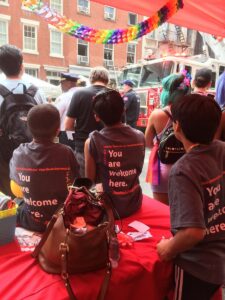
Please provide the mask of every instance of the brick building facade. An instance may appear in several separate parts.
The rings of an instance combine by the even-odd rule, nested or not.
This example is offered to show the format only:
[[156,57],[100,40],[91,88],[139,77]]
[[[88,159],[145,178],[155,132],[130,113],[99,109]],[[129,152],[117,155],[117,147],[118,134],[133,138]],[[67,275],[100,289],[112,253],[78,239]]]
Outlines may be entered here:
[[[91,67],[102,65],[107,67],[110,71],[112,78],[115,76],[115,71],[128,63],[135,62],[141,58],[142,46],[142,40],[116,45],[105,45],[88,43],[57,31],[42,18],[22,7],[21,0],[0,0],[0,45],[8,43],[15,45],[23,50],[24,60],[25,72],[32,75],[56,84],[58,83],[60,72],[69,71],[87,76],[89,74]],[[109,6],[105,6],[88,0],[45,0],[51,7],[67,17],[84,25],[98,29],[108,29],[125,28],[144,19],[138,15],[117,9]]]

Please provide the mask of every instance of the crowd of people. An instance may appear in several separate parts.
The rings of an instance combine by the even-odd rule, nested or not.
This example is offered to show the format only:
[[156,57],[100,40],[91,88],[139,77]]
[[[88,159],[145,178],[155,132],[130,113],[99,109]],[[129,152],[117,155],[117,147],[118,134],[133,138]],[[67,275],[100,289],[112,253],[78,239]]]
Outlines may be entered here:
[[[200,69],[196,73],[192,86],[185,73],[172,75],[162,80],[163,90],[161,96],[161,108],[155,109],[150,115],[145,135],[136,127],[140,106],[140,99],[133,89],[134,84],[130,79],[123,82],[123,96],[116,90],[108,88],[109,72],[103,67],[93,68],[90,74],[90,87],[78,87],[79,75],[67,73],[61,73],[62,95],[52,104],[47,104],[45,99],[37,89],[34,98],[35,102],[26,115],[19,115],[19,108],[13,110],[13,114],[27,123],[32,139],[15,146],[12,155],[6,160],[2,151],[5,140],[14,141],[15,137],[3,123],[3,115],[10,116],[4,111],[7,94],[1,93],[1,85],[8,89],[8,93],[24,95],[31,85],[21,79],[23,71],[23,58],[21,50],[11,45],[0,46],[0,70],[7,76],[0,84],[0,190],[6,194],[14,196],[19,206],[17,216],[18,225],[34,231],[44,232],[48,222],[55,211],[64,202],[69,188],[77,177],[89,177],[95,184],[101,183],[104,190],[110,197],[116,218],[124,218],[136,212],[142,205],[142,191],[139,180],[144,162],[146,146],[152,149],[151,154],[157,158],[157,146],[163,132],[168,126],[172,126],[175,137],[184,145],[185,153],[175,164],[165,164],[158,160],[157,174],[159,181],[151,186],[154,198],[170,206],[172,239],[162,239],[157,246],[157,251],[161,261],[173,260],[176,270],[176,283],[177,299],[190,300],[209,300],[213,294],[225,281],[225,232],[224,228],[225,218],[225,146],[224,142],[225,130],[225,72],[221,75],[217,84],[215,99],[208,91],[212,80],[212,72],[208,69]],[[54,140],[59,138],[59,144]]]

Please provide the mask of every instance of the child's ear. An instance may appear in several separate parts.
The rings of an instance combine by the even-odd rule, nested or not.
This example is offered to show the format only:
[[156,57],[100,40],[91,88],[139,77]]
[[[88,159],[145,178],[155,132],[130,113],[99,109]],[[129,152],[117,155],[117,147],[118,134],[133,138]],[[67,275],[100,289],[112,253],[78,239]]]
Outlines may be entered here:
[[173,127],[174,133],[177,139],[181,141],[181,140],[183,133],[179,122],[177,121],[175,122],[173,122]]
[[95,120],[98,122],[102,121],[101,120],[97,114],[94,114]]

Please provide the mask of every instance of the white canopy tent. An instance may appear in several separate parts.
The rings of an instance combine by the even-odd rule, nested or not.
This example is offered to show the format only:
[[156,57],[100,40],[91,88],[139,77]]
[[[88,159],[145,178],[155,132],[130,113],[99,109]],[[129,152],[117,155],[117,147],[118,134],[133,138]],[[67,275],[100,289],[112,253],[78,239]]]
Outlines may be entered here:
[[[56,86],[32,76],[29,75],[25,73],[22,75],[22,79],[34,85],[40,89],[43,94],[47,97],[54,98],[54,99],[58,97],[62,92],[60,86]],[[0,74],[0,82],[1,84],[1,80],[5,79],[5,75],[4,74]]]

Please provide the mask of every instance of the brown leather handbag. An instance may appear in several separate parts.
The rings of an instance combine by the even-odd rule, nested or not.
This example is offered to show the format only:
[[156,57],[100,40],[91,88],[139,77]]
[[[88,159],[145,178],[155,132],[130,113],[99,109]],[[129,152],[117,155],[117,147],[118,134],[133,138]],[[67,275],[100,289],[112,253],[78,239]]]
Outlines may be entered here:
[[[98,295],[98,300],[103,300],[105,296],[111,275],[111,264],[109,258],[109,243],[112,236],[115,237],[114,226],[114,218],[110,203],[105,194],[98,194],[90,192],[85,186],[81,187],[71,187],[63,208],[62,208],[54,215],[49,223],[45,232],[40,242],[35,249],[32,256],[38,259],[40,265],[46,272],[60,274],[64,282],[71,300],[77,299],[72,290],[69,280],[69,274],[82,273],[98,270],[104,268],[106,269],[105,277]],[[70,219],[74,216],[82,216],[88,224],[92,224],[92,229],[82,233],[76,233],[69,227]]]

